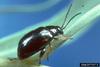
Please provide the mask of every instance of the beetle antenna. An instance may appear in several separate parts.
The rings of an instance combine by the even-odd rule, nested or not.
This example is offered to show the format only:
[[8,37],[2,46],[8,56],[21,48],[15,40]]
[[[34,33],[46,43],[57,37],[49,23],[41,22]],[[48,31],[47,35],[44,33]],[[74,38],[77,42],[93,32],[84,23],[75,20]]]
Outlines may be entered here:
[[73,19],[80,14],[82,13],[80,12],[76,14],[67,22],[67,24],[61,29],[65,29],[72,19]]
[[71,9],[72,5],[73,4],[71,4],[68,9],[67,13],[66,13],[64,21],[61,27],[62,28],[63,28],[66,21],[68,15]]

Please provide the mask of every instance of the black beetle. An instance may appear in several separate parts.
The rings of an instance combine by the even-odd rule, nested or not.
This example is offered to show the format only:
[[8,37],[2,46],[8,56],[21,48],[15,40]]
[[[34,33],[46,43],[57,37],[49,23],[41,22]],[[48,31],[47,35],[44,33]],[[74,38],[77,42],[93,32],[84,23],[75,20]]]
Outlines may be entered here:
[[46,46],[49,45],[51,46],[50,42],[54,39],[55,39],[55,36],[62,35],[63,35],[63,29],[67,28],[66,27],[73,18],[82,13],[80,12],[76,14],[70,19],[66,25],[65,24],[66,18],[68,14],[70,11],[72,4],[71,4],[65,17],[65,19],[61,27],[59,26],[52,26],[40,27],[34,30],[33,30],[25,35],[24,34],[24,38],[23,36],[19,43],[18,48],[18,58],[21,60],[25,59],[40,51],[41,51],[40,54],[40,58],[43,56],[46,50],[45,49]]

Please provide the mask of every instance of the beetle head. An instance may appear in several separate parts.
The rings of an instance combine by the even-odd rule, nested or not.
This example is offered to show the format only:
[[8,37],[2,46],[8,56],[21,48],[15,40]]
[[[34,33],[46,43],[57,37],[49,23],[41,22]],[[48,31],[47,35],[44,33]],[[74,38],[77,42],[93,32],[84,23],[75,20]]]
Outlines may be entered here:
[[62,31],[61,27],[57,26],[48,26],[46,27],[50,30],[48,31],[51,31],[54,36],[56,36],[62,34],[63,34],[63,29]]

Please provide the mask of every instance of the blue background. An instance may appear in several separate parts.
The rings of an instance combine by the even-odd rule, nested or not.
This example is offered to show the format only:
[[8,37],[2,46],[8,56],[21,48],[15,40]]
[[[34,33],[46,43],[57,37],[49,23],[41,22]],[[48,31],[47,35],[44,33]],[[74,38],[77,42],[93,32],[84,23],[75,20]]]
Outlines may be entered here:
[[[92,63],[99,62],[100,64],[100,18],[96,19],[98,20],[92,21],[96,23],[84,34],[75,41],[71,43],[70,44],[69,46],[65,46],[56,50],[50,57],[49,55],[49,61],[45,60],[41,63],[48,65],[50,65],[52,67],[79,67],[80,63],[83,62],[88,62]],[[62,1],[51,8],[50,8],[47,10],[36,13],[11,13],[1,14],[0,12],[0,38],[1,38],[8,35],[18,31],[22,29],[23,29],[28,26],[35,25],[37,23],[41,23],[39,22],[44,21],[48,19],[53,16],[62,9],[69,4],[70,0],[62,0]],[[5,5],[3,6],[8,5],[15,5],[22,4],[20,5],[27,4],[35,4],[42,3],[48,0],[30,0],[32,1],[28,0],[0,0],[0,6]]]

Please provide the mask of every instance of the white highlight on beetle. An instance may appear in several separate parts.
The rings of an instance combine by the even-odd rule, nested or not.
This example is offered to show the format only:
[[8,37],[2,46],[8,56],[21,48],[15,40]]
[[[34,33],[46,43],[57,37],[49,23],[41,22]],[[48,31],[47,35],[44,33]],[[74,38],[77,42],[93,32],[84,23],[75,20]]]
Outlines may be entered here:
[[48,36],[49,35],[51,37],[53,37],[49,31],[48,30],[44,30],[39,33],[43,36],[46,35]]
[[61,28],[58,28],[58,30],[61,30]]
[[56,33],[58,31],[55,29],[51,29],[52,32]]
[[30,36],[30,37],[26,39],[23,41],[23,45],[26,46],[26,44],[27,44],[29,40],[33,38],[33,36]]

